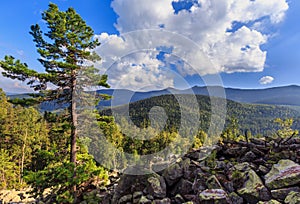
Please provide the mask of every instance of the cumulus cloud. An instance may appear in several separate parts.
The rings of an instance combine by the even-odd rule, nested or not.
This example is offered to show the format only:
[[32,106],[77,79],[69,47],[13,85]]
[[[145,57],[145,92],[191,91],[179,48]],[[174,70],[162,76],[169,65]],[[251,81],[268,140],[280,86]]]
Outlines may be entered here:
[[259,80],[260,85],[261,84],[264,85],[272,83],[274,80],[274,78],[270,76],[265,76],[263,77]]
[[[112,68],[112,64],[119,63],[113,67],[118,70],[117,75],[110,75],[110,82],[112,86],[120,83],[120,78],[124,79],[123,88],[139,88],[138,83],[156,83],[163,86],[172,84],[171,76],[165,76],[166,72],[162,67],[173,69],[177,66],[177,71],[184,76],[197,74],[204,75],[210,74],[242,72],[260,72],[264,69],[267,51],[261,49],[261,45],[265,44],[273,33],[267,33],[263,28],[281,22],[284,18],[285,13],[289,7],[286,0],[278,0],[274,1],[266,0],[228,0],[224,1],[216,0],[150,0],[114,0],[111,5],[118,16],[115,26],[121,35],[111,35],[104,33],[96,36],[104,46],[100,47],[97,51],[103,59],[101,66],[103,72],[108,67]],[[160,47],[172,48],[170,52],[160,54]],[[159,29],[162,33],[158,32],[152,29]],[[141,55],[131,53],[142,52]],[[168,80],[165,84],[160,80]]]
[[3,77],[1,73],[4,71],[1,67],[0,69],[1,87],[5,92],[14,93],[25,93],[32,92],[32,88],[31,90],[26,84],[26,82],[21,82],[16,80],[12,80],[8,78]]

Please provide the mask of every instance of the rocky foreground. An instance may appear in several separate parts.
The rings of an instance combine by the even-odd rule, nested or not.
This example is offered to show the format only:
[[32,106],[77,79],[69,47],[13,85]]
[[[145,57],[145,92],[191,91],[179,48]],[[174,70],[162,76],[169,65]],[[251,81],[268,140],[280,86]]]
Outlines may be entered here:
[[[183,204],[181,203],[190,204],[194,203],[198,204],[240,204],[247,203],[254,204],[259,203],[274,204],[279,203],[300,204],[300,138],[289,139],[285,140],[272,140],[268,141],[257,139],[253,139],[249,142],[225,142],[221,145],[217,145],[196,150],[188,154],[165,170],[157,173],[151,172],[147,175],[139,176],[122,175],[115,188],[110,194],[103,197],[102,203],[112,203],[125,204],[129,203],[140,204]],[[155,168],[155,164],[151,167]],[[101,193],[97,196],[101,197]]]
[[[296,204],[300,204],[300,138],[290,138],[285,140],[281,139],[275,140],[251,139],[250,142],[225,142],[221,144],[203,148],[193,151],[183,157],[166,169],[157,173],[151,170],[143,170],[148,174],[138,176],[132,175],[110,176],[111,184],[105,188],[90,189],[81,196],[81,204],[98,203],[111,204],[127,204],[131,203],[136,204],[194,204],[241,204],[245,203],[254,204],[274,204],[279,203]],[[157,163],[152,165],[152,169],[155,170],[161,164]],[[20,204],[22,201],[19,197]]]

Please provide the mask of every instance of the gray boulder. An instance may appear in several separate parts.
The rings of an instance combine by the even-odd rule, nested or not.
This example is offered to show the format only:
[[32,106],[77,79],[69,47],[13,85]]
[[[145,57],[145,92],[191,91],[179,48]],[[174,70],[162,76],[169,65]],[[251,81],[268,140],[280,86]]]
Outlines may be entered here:
[[300,165],[290,160],[280,160],[278,163],[273,165],[271,171],[267,174],[265,176],[265,183],[268,188],[273,189],[277,189],[290,186],[295,185],[300,183]]

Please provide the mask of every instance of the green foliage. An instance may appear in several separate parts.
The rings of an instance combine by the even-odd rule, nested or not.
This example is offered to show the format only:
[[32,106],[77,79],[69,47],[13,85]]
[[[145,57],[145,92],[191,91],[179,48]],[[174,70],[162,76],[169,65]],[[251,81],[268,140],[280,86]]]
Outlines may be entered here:
[[283,120],[279,118],[277,118],[273,121],[278,124],[279,128],[277,132],[277,135],[281,138],[286,138],[292,136],[300,134],[298,130],[294,130],[292,127],[294,120],[291,118]]
[[[259,105],[238,103],[233,101],[227,100],[227,111],[226,118],[220,118],[225,120],[225,128],[232,124],[232,118],[235,118],[238,126],[238,134],[243,135],[246,130],[254,136],[259,134],[264,135],[270,134],[270,131],[277,130],[278,128],[276,124],[270,122],[277,118],[294,118],[294,122],[293,129],[300,129],[300,118],[299,112],[296,111],[287,107],[270,105]],[[162,107],[165,111],[168,117],[164,129],[168,132],[178,131],[179,127],[184,128],[190,126],[187,124],[181,124],[181,111],[185,111],[192,116],[195,114],[191,108],[193,106],[192,101],[193,96],[187,95],[176,95],[176,97],[171,95],[163,95],[131,103],[129,106],[129,115],[136,126],[143,127],[143,124],[149,125],[150,121],[148,115],[152,107],[157,106]],[[200,116],[199,121],[201,130],[207,132],[211,124],[213,131],[213,127],[218,125],[218,121],[211,121],[211,112],[210,97],[198,95],[196,96],[199,106],[199,110]],[[113,107],[113,113],[124,113],[126,110],[126,106]],[[111,110],[107,109],[100,112],[106,115],[111,115]],[[177,98],[184,102],[180,108]],[[215,111],[217,114],[223,112],[217,108]],[[159,121],[164,119],[160,118]]]
[[[185,143],[185,135],[179,135],[179,126],[183,129],[187,126],[181,123],[181,108],[189,114],[194,114],[189,107],[192,106],[189,95],[178,95],[175,97],[171,95],[165,95],[147,99],[129,104],[129,114],[130,118],[137,127],[127,125],[125,120],[118,118],[118,122],[121,129],[115,131],[122,131],[124,137],[119,137],[118,148],[122,148],[123,151],[129,153],[138,153],[139,155],[150,154],[161,150],[168,146],[172,146],[174,141],[180,141],[181,145]],[[220,140],[249,141],[253,134],[262,133],[267,134],[267,131],[276,130],[276,126],[268,121],[278,117],[284,117],[288,115],[297,116],[297,114],[290,109],[284,107],[280,107],[263,105],[254,105],[242,104],[231,101],[227,101],[227,113],[225,127]],[[198,134],[193,137],[193,143],[185,144],[188,148],[192,144],[192,148],[198,148],[204,145],[213,144],[212,137],[207,135],[207,131],[210,125],[214,126],[216,121],[210,121],[210,104],[209,97],[203,96],[197,96],[200,110],[200,125]],[[154,106],[163,107],[168,117],[163,131],[159,132],[150,126],[149,113]],[[113,110],[104,110],[100,113],[110,116],[112,111],[115,113],[124,113],[126,106],[113,107]],[[176,98],[181,98],[182,101],[185,101],[184,107],[180,107]],[[173,147],[179,154],[185,145]],[[164,118],[157,118],[158,122]],[[184,131],[189,132],[189,130],[184,130]]]
[[0,190],[3,189],[12,189],[19,188],[18,178],[17,169],[18,169],[17,165],[13,162],[12,163],[12,158],[9,154],[7,150],[1,149],[0,150]]
[[[57,103],[64,103],[68,104],[67,110],[69,111],[68,118],[71,128],[70,137],[71,143],[70,160],[75,162],[76,156],[77,120],[77,103],[76,98],[79,93],[84,91],[84,87],[95,86],[103,86],[108,87],[106,75],[99,75],[97,70],[92,63],[101,58],[94,53],[90,52],[99,45],[98,39],[93,39],[94,33],[91,27],[87,26],[85,22],[81,17],[72,7],[64,11],[60,11],[56,4],[50,3],[48,9],[42,13],[42,18],[48,27],[46,31],[41,30],[41,26],[37,24],[31,26],[31,34],[35,43],[37,50],[40,55],[39,61],[44,67],[46,72],[39,73],[29,68],[27,64],[23,63],[11,56],[5,56],[4,60],[0,61],[0,65],[4,71],[2,74],[6,77],[23,81],[27,80],[27,84],[35,90],[41,93],[39,96],[43,96],[40,101],[54,101]],[[49,83],[55,85],[56,89],[46,89]]]
[[[46,122],[42,117],[38,111],[33,108],[25,108],[18,106],[13,107],[12,105],[8,103],[6,98],[2,91],[0,91],[1,98],[0,103],[0,112],[2,113],[2,117],[0,119],[0,149],[2,152],[2,154],[7,154],[7,160],[4,162],[9,162],[9,166],[13,166],[14,173],[14,178],[10,179],[5,179],[7,188],[20,188],[26,186],[24,182],[22,177],[25,170],[33,168],[34,164],[34,156],[36,152],[41,150],[46,149],[49,144],[47,126]],[[11,172],[8,169],[7,172]],[[12,173],[8,173],[9,175]]]
[[232,118],[230,121],[230,122],[227,126],[223,132],[221,136],[222,139],[227,140],[238,140],[236,139],[240,136],[240,132],[238,124],[238,120],[236,118]]
[[214,170],[216,166],[217,156],[217,151],[212,151],[208,158],[205,160],[207,166],[210,167],[211,170]]
[[[40,24],[32,25],[30,33],[40,56],[39,61],[45,69],[45,72],[39,73],[12,56],[5,56],[4,60],[0,62],[0,66],[3,70],[2,75],[9,78],[24,81],[33,89],[40,92],[37,102],[48,101],[53,101],[67,104],[67,112],[62,123],[54,123],[50,132],[50,141],[52,150],[58,150],[60,156],[65,154],[60,153],[66,146],[70,147],[70,163],[65,161],[52,166],[45,163],[34,169],[41,169],[46,166],[44,170],[38,171],[37,175],[31,177],[35,179],[27,179],[30,184],[34,185],[34,180],[37,180],[37,186],[41,185],[40,189],[45,189],[44,186],[50,187],[55,185],[57,188],[59,202],[71,202],[71,193],[76,201],[76,186],[81,182],[85,181],[87,176],[91,176],[94,172],[92,166],[88,167],[92,173],[86,172],[86,165],[92,165],[91,158],[77,158],[82,160],[82,165],[77,166],[76,163],[78,124],[78,115],[79,99],[78,94],[89,95],[83,91],[86,87],[95,86],[102,86],[109,87],[107,83],[107,75],[98,75],[98,71],[94,66],[94,62],[101,59],[97,54],[90,52],[100,44],[97,39],[94,39],[94,32],[74,9],[70,8],[65,11],[60,11],[57,5],[50,3],[48,9],[42,13],[42,17],[43,21],[46,25],[46,31],[42,30]],[[41,142],[44,137],[43,128],[35,124],[37,116],[32,109],[20,109],[16,109],[21,116],[24,116],[21,121],[17,121],[4,131],[4,135],[10,134],[8,143],[6,139],[0,138],[12,147],[13,157],[19,161],[20,165],[20,181],[22,184],[22,177],[23,172],[31,158],[33,152],[37,152],[36,157],[43,156],[43,152],[38,149],[49,148],[49,145],[42,146]],[[26,100],[15,99],[14,102],[25,105],[30,105],[35,102],[35,99],[30,98]],[[69,143],[64,142],[66,133],[69,133]],[[49,84],[55,85],[53,89],[46,89]],[[72,194],[67,188],[73,189]],[[90,100],[86,100],[82,105],[87,105],[85,102]],[[63,139],[59,139],[61,135]]]
[[65,203],[73,203],[74,199],[72,192],[70,189],[72,186],[76,185],[78,190],[79,195],[81,187],[84,183],[87,183],[93,180],[100,180],[103,186],[108,180],[108,172],[101,167],[97,166],[92,156],[86,153],[79,153],[77,159],[78,163],[76,166],[76,175],[77,176],[73,177],[74,164],[66,160],[62,162],[52,162],[47,166],[43,169],[36,172],[27,172],[25,179],[28,184],[30,184],[33,189],[33,193],[35,197],[42,197],[47,190],[51,189],[52,197],[52,202]]
[[197,149],[203,146],[205,142],[206,141],[208,136],[207,135],[203,130],[200,130],[196,136],[194,136],[194,142],[192,147],[196,149]]

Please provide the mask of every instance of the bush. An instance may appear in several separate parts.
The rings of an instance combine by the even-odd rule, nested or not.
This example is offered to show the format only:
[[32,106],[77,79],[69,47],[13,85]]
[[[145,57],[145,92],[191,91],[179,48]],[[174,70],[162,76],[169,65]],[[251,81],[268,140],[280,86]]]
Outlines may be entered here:
[[[74,179],[73,176],[74,164],[68,161],[61,162],[48,165],[45,169],[35,172],[28,172],[24,179],[30,184],[33,189],[32,192],[35,198],[39,198],[43,199],[45,190],[50,189],[51,196],[48,197],[48,199],[52,199],[51,202],[66,203],[72,203],[74,200],[72,192],[72,188],[75,184],[78,190],[83,183],[91,181],[91,179],[96,179],[102,181],[102,185],[106,184],[108,180],[108,172],[104,170],[104,168],[97,166],[92,156],[86,153],[82,154],[78,154],[77,157],[78,163],[76,167],[76,176]],[[79,195],[80,191],[77,191],[77,196]]]

